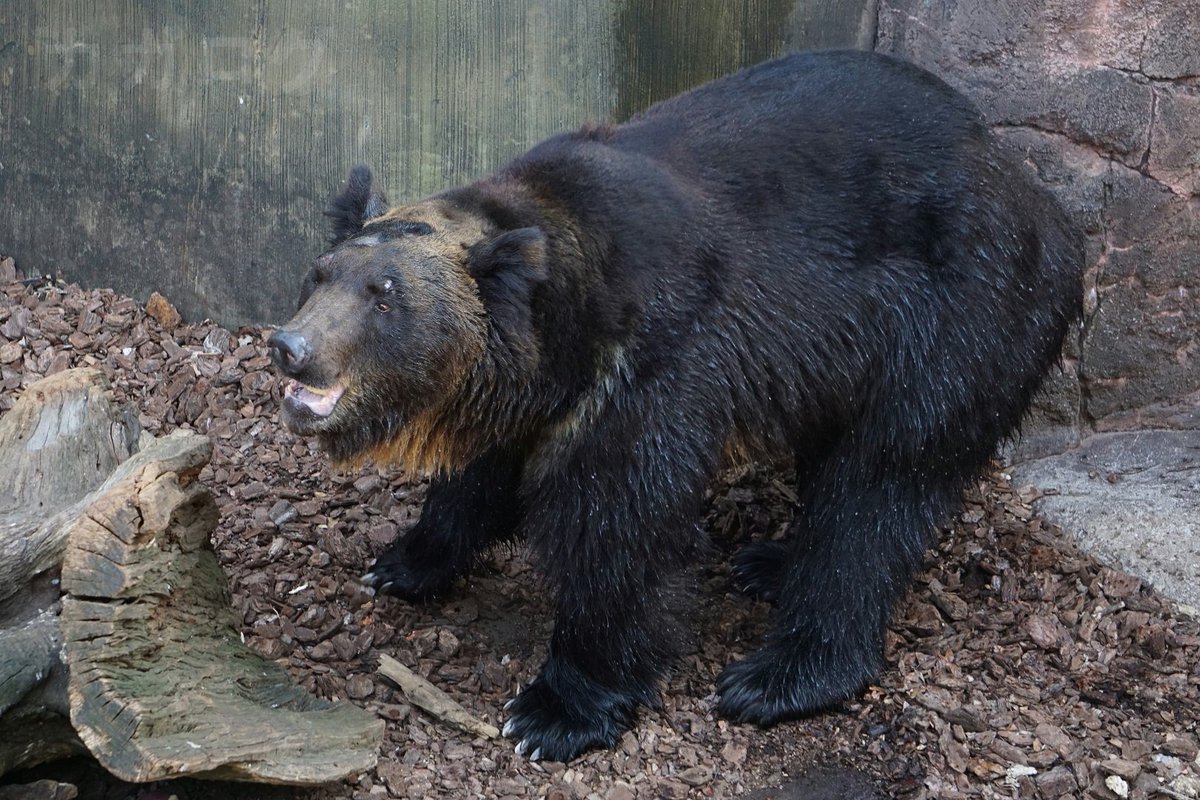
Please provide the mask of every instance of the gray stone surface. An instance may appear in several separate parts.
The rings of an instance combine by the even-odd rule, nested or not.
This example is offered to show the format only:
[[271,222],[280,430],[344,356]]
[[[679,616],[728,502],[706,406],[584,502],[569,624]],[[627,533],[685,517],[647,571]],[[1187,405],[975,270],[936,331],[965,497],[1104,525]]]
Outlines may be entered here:
[[1035,508],[1046,518],[1076,537],[1081,546],[1101,559],[1143,579],[1165,595],[1191,607],[1194,615],[1200,607],[1200,431],[1148,431],[1101,434],[1088,438],[1074,451],[1013,466],[1009,469],[1016,485],[1032,484],[1047,493],[1035,502]]
[[856,770],[833,767],[818,767],[780,786],[753,790],[745,795],[746,800],[883,800],[884,796],[866,774]]

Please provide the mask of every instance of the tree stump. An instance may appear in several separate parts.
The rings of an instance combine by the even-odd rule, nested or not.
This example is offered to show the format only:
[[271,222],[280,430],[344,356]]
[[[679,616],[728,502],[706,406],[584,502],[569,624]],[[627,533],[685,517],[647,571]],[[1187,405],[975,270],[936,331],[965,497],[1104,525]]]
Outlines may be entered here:
[[382,738],[383,722],[352,705],[323,702],[295,686],[282,668],[246,648],[225,579],[209,541],[219,515],[211,494],[195,480],[211,453],[207,438],[187,432],[140,440],[136,417],[114,403],[101,372],[80,368],[34,383],[0,423],[0,587],[0,772],[88,751],[108,770],[126,781],[147,781],[182,775],[292,784],[324,783],[372,767]]

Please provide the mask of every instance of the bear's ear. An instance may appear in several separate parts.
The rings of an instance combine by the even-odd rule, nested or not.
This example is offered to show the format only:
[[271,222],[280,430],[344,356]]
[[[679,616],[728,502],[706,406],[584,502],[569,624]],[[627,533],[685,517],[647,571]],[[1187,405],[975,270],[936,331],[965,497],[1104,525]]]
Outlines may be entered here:
[[333,235],[330,240],[330,247],[335,246],[358,232],[368,220],[384,213],[387,209],[387,202],[382,192],[372,191],[372,173],[366,165],[357,165],[351,171],[343,190],[331,200],[328,210],[323,213],[332,220]]
[[468,269],[479,287],[481,297],[494,323],[508,330],[515,339],[524,340],[533,333],[530,301],[534,287],[546,279],[548,251],[546,235],[540,228],[527,227],[508,231],[473,245],[468,254]]
[[496,236],[479,242],[470,249],[468,267],[471,274],[480,284],[496,280],[514,285],[518,282],[539,282],[545,278],[547,250],[546,236],[539,227],[526,227],[507,231]]

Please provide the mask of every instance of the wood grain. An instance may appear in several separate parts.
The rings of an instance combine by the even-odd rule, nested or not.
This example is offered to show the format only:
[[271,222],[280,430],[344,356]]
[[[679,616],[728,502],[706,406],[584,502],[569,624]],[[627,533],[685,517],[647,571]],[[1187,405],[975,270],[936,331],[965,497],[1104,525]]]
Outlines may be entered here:
[[[219,517],[213,495],[195,479],[212,454],[208,438],[182,430],[160,439],[139,436],[137,419],[116,401],[98,370],[76,368],[33,383],[0,421],[0,466],[5,492],[0,509],[0,602],[0,772],[87,752],[125,781],[148,781],[182,774],[288,784],[324,783],[373,766],[383,733],[383,722],[353,705],[323,701],[297,688],[283,668],[250,650],[241,640],[240,619],[231,608],[229,586],[209,541]],[[51,581],[61,566],[61,585]]]
[[280,666],[254,653],[240,640],[240,621],[231,608],[227,581],[208,540],[218,518],[215,501],[193,478],[208,457],[210,445],[204,437],[179,431],[152,443],[72,522],[63,567],[63,625],[72,722],[93,754],[112,773],[128,781],[149,781],[181,774],[285,784],[321,784],[374,766],[384,723],[354,706],[320,700],[299,689]]

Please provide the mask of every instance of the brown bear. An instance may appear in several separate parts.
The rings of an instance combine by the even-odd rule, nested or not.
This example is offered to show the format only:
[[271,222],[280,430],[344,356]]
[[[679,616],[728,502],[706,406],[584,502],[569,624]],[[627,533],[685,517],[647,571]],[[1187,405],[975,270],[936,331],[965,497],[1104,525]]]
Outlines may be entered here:
[[540,676],[510,703],[505,731],[530,756],[564,761],[593,746],[612,746],[642,705],[654,705],[684,628],[670,601],[706,542],[699,521],[705,487],[732,452],[794,461],[798,500],[788,539],[747,545],[735,558],[734,573],[744,589],[773,603],[773,623],[760,650],[726,668],[718,680],[719,714],[763,725],[815,711],[857,693],[879,671],[884,628],[937,527],[1018,424],[1080,311],[1082,247],[1065,216],[1019,167],[1002,157],[977,110],[945,83],[910,64],[868,52],[789,55],[690,90],[616,126],[595,125],[548,139],[483,180],[392,209],[372,187],[369,170],[357,167],[333,205],[334,245],[308,269],[298,314],[269,340],[276,365],[289,378],[281,411],[288,428],[316,439],[339,463],[368,458],[434,473],[421,520],[365,575],[365,583],[415,601],[449,590],[484,548],[522,536],[556,596],[554,631]]

